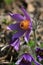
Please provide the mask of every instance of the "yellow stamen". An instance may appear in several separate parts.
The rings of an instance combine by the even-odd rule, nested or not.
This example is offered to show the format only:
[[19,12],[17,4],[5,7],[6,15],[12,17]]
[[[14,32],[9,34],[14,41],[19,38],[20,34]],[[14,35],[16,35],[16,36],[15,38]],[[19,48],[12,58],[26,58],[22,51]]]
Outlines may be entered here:
[[30,22],[31,21],[25,20],[23,21],[21,21],[20,24],[20,28],[25,29],[23,30],[27,30],[29,28]]

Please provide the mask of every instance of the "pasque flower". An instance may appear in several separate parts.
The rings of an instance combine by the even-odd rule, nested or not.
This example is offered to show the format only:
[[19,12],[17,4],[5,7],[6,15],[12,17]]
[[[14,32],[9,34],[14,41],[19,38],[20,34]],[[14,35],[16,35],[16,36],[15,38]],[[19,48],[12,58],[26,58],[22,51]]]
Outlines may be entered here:
[[21,55],[20,59],[18,59],[18,61],[14,64],[19,65],[32,65],[32,61],[33,63],[34,61],[35,65],[40,65],[40,63],[38,63],[29,53],[25,53]]
[[36,55],[39,61],[42,61],[43,59],[43,49],[38,47],[39,48],[36,48],[35,52],[36,50]]
[[17,31],[12,37],[12,39],[16,38],[20,38],[23,34],[24,36],[24,38],[27,43],[28,43],[30,32],[32,28],[32,24],[31,19],[29,15],[23,7],[21,7],[21,9],[24,14],[24,16],[20,15],[21,14],[17,14],[9,13],[9,14],[15,21],[16,19],[16,23],[14,24],[9,25],[7,28],[7,29],[12,30],[16,30]]
[[20,45],[20,41],[21,40],[17,39],[12,40],[11,38],[10,42],[10,46],[12,46],[13,47],[15,51],[19,51]]

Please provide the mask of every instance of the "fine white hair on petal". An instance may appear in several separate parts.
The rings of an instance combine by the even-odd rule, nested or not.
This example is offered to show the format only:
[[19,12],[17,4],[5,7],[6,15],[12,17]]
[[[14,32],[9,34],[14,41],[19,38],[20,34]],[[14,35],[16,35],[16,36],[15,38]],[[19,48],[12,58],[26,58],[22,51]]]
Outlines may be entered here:
[[8,30],[11,30],[11,28],[7,27]]
[[13,16],[15,14],[9,13],[9,15]]
[[17,65],[21,62],[22,58],[20,58],[15,64]]
[[24,37],[25,40],[28,44],[28,41],[26,37]]

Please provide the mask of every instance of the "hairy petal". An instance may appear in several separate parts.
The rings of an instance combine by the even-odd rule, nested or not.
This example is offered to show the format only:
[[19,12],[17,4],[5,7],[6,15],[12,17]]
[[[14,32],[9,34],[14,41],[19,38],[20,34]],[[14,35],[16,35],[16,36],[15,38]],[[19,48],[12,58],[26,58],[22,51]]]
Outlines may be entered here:
[[31,21],[30,17],[26,10],[25,11],[24,7],[21,7],[22,12],[23,11],[25,17],[26,15],[26,19]]
[[20,44],[20,40],[18,38],[16,41],[11,44],[12,47],[13,45],[13,47],[17,52],[19,50]]
[[19,23],[14,23],[16,24],[12,24],[7,27],[8,30],[20,30],[20,28]]
[[35,64],[36,65],[42,65],[38,62],[32,57],[32,59]]
[[15,14],[9,13],[10,16],[18,22],[22,21],[23,19],[24,21],[24,17],[23,16],[19,14]]
[[12,39],[21,37],[25,32],[26,31],[21,29],[15,33],[12,37]]
[[25,41],[28,43],[30,35],[30,31],[26,31],[26,33],[24,37]]

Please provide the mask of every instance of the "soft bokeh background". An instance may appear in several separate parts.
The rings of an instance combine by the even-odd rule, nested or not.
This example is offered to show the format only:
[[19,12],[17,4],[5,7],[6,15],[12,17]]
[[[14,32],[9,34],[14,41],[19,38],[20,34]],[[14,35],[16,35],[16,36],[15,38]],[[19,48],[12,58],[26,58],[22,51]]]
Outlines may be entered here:
[[[34,50],[37,46],[43,48],[43,0],[0,0],[0,65],[4,65],[5,63],[5,65],[9,64],[12,65],[9,63],[15,62],[19,56],[21,54],[25,51],[24,50],[28,51],[33,54],[33,53],[34,52],[34,54],[33,56],[36,58]],[[6,28],[9,24],[14,23],[14,20],[12,19],[11,18],[8,14],[10,12],[23,14],[19,7],[20,6],[24,6],[24,7],[30,15],[31,19],[33,23],[33,29],[30,34],[30,40],[28,44],[28,46],[26,46],[25,41],[24,41],[22,37],[21,39],[21,47],[19,52],[18,53],[15,51],[13,51],[15,50],[10,47],[9,49],[8,45],[9,47],[9,43],[8,42],[10,41],[11,37],[14,32],[10,31],[9,32]],[[32,50],[30,51],[30,50],[29,47],[30,46]],[[11,64],[13,65],[15,63]],[[24,47],[23,45],[24,42]],[[33,51],[32,53],[31,51],[32,51]],[[12,21],[13,21],[13,22],[12,23]]]

